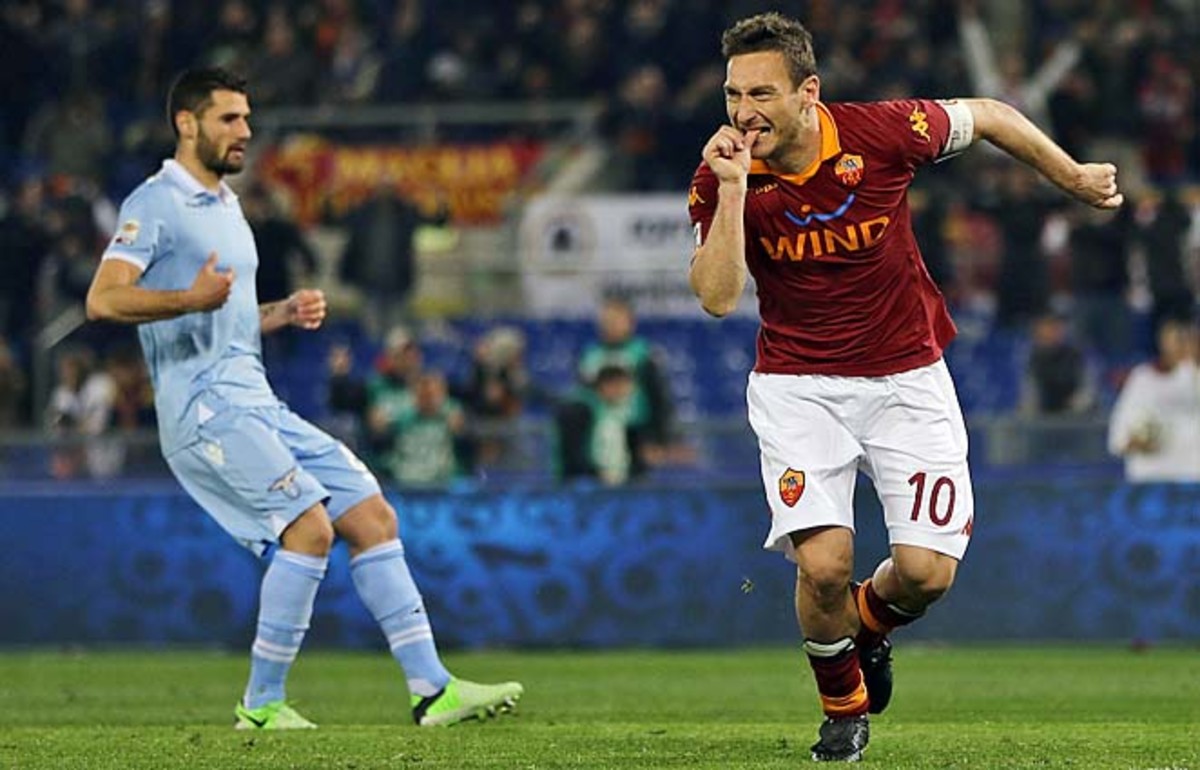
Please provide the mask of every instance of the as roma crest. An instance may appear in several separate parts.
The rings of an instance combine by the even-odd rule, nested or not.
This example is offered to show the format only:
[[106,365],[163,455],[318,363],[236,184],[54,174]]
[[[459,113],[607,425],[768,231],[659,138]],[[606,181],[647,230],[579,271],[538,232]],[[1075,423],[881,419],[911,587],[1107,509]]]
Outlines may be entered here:
[[849,188],[854,188],[860,183],[864,170],[864,163],[861,155],[845,153],[839,158],[834,167],[834,173],[842,184]]
[[805,488],[805,472],[788,468],[779,479],[779,490],[782,501],[789,507],[794,507],[801,497]]

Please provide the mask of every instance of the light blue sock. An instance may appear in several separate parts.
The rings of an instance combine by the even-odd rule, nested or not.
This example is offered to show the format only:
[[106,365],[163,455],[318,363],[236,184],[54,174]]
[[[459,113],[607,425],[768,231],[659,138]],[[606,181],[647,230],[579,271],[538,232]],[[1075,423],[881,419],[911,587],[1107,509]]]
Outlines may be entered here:
[[307,555],[280,549],[276,552],[263,578],[260,591],[260,603],[256,638],[252,647],[250,676],[244,696],[245,707],[253,709],[285,697],[285,682],[289,669],[297,654],[309,625],[318,588],[326,572],[327,558]]
[[419,696],[434,695],[447,685],[451,677],[440,661],[422,598],[407,566],[401,542],[397,539],[373,547],[354,557],[350,563],[351,574],[359,595],[387,638],[392,653],[404,671],[410,693]]

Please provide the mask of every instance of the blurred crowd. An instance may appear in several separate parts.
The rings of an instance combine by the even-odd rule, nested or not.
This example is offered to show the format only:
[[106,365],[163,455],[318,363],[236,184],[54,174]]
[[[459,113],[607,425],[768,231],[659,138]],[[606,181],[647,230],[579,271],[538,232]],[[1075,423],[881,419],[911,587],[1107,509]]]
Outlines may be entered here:
[[[498,5],[477,0],[229,0],[7,0],[0,11],[4,106],[0,113],[0,251],[6,263],[0,296],[0,427],[95,425],[86,405],[102,395],[113,425],[148,425],[143,376],[128,372],[129,339],[86,328],[62,345],[49,408],[35,415],[30,366],[38,337],[80,307],[100,252],[116,226],[115,203],[157,167],[174,145],[161,103],[173,72],[203,62],[246,73],[255,109],[462,102],[588,100],[602,106],[597,138],[613,149],[604,184],[619,190],[683,192],[704,140],[724,117],[719,33],[733,19],[777,5],[756,0],[524,0]],[[1133,365],[1157,354],[1156,331],[1166,319],[1194,320],[1200,283],[1200,78],[1200,6],[1175,0],[810,0],[789,6],[813,31],[825,99],[848,100],[910,96],[992,96],[1018,105],[1077,157],[1117,161],[1129,202],[1117,215],[1092,213],[1067,202],[1023,169],[983,150],[924,173],[912,195],[917,234],[931,272],[957,310],[977,312],[1030,341],[1021,410],[1028,414],[1084,414],[1108,407]],[[340,279],[376,293],[364,321],[382,354],[364,375],[346,350],[331,358],[331,392],[345,397],[352,427],[397,480],[443,474],[509,451],[500,439],[462,438],[473,418],[508,414],[545,387],[504,367],[522,344],[503,328],[477,342],[478,372],[464,384],[403,362],[414,346],[405,303],[413,275],[396,276],[387,295],[368,244],[387,243],[409,269],[416,216],[403,200],[376,200],[344,222],[353,246],[340,255]],[[555,397],[554,419],[565,437],[608,436],[606,460],[589,459],[596,447],[560,447],[560,471],[621,479],[672,453],[661,426],[619,413],[643,414],[648,391],[639,363],[581,352],[580,391]],[[263,257],[258,286],[264,300],[286,295],[293,276],[315,276],[320,256],[267,190],[251,185],[242,196]],[[446,451],[412,451],[404,434],[438,435]],[[103,374],[110,384],[85,386]]]
[[[677,432],[670,387],[657,347],[638,332],[635,308],[621,297],[605,300],[595,321],[594,336],[578,350],[570,381],[554,387],[541,383],[532,375],[526,358],[527,340],[520,328],[506,324],[494,324],[475,339],[466,369],[457,380],[425,361],[421,343],[406,326],[395,326],[387,333],[383,347],[367,367],[356,367],[353,348],[339,343],[331,347],[328,360],[327,425],[349,445],[356,448],[385,478],[407,487],[440,486],[478,477],[491,468],[550,465],[558,480],[617,486],[639,478],[654,467],[688,460],[688,453]],[[523,417],[536,412],[546,417],[551,427],[549,444],[526,445],[519,429]],[[544,453],[546,462],[513,456],[533,451]]]
[[[720,32],[732,19],[776,5],[758,0],[521,0],[500,6],[478,0],[222,0],[207,3],[148,0],[9,0],[0,12],[0,41],[6,56],[5,109],[0,115],[0,152],[6,165],[33,164],[49,175],[66,174],[125,189],[171,140],[162,116],[162,97],[173,73],[197,62],[225,66],[250,77],[255,107],[319,105],[343,109],[357,105],[460,101],[590,99],[606,105],[605,132],[637,169],[631,183],[638,188],[675,189],[697,154],[680,136],[706,135],[722,118]],[[827,99],[853,100],[912,95],[943,97],[984,94],[1013,102],[1055,133],[1069,151],[1084,155],[1097,140],[1122,139],[1137,148],[1149,176],[1162,185],[1193,180],[1200,150],[1195,130],[1198,14],[1195,3],[1166,0],[1034,0],[1018,3],[969,0],[811,0],[788,7],[812,30]]]

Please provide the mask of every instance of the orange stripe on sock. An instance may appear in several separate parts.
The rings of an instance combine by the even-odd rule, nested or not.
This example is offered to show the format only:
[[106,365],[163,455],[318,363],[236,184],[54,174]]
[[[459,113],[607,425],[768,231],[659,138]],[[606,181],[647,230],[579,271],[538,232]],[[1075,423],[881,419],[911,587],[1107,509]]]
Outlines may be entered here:
[[886,635],[891,629],[873,614],[866,599],[866,595],[871,583],[871,578],[863,582],[855,596],[857,606],[859,615],[862,622],[868,629],[876,633]]
[[854,691],[847,695],[838,697],[832,697],[824,695],[820,695],[823,712],[828,716],[839,717],[859,715],[867,712],[869,703],[868,696],[865,686],[860,677],[860,682]]

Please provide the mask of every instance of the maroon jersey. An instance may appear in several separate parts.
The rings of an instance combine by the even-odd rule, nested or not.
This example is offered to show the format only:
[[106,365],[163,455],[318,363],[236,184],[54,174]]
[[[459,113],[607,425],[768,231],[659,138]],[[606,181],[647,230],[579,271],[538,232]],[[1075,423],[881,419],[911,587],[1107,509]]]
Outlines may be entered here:
[[[881,102],[818,104],[822,140],[819,156],[807,171],[794,175],[774,174],[759,160],[751,165],[745,209],[746,263],[756,283],[761,323],[758,337],[756,371],[767,373],[884,376],[936,362],[956,332],[942,296],[926,270],[912,231],[906,193],[917,167],[943,156],[949,144],[950,119],[942,105],[925,99]],[[718,179],[704,162],[695,172],[689,196],[689,211],[700,244],[707,237],[717,205]]]

